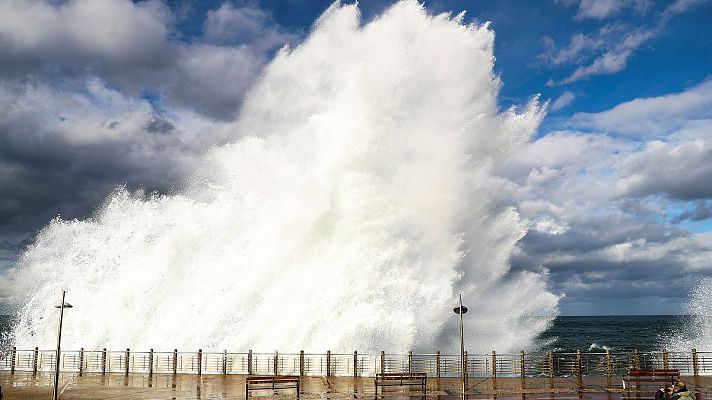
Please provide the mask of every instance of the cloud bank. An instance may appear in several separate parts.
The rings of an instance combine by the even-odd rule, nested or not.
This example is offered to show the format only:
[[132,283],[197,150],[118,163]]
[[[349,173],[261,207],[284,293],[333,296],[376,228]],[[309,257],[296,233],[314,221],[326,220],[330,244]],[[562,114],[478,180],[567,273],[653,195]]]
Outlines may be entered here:
[[[659,309],[672,313],[680,312],[680,302],[687,299],[665,292],[670,282],[684,290],[695,285],[695,276],[712,274],[712,235],[705,230],[695,234],[694,224],[709,223],[712,192],[712,122],[709,117],[710,81],[705,81],[682,92],[655,97],[635,99],[599,113],[578,113],[559,122],[567,129],[550,133],[531,143],[512,157],[499,169],[508,187],[507,198],[516,203],[522,215],[530,220],[530,229],[520,245],[514,263],[522,268],[538,263],[551,269],[556,288],[568,296],[562,311],[569,312],[569,308],[597,314],[620,313],[620,296],[631,298],[628,313],[644,312],[647,308],[645,302],[653,298],[660,299]],[[613,294],[610,303],[601,299]]]
[[130,2],[122,0],[94,1],[78,0],[65,2],[8,0],[0,3],[0,183],[3,196],[0,212],[0,242],[8,249],[0,259],[0,267],[14,263],[14,254],[27,243],[32,233],[60,212],[67,218],[87,216],[114,187],[120,185],[165,193],[181,183],[182,177],[201,153],[211,146],[229,141],[234,136],[228,124],[236,117],[247,91],[277,49],[297,39],[302,33],[290,31],[276,23],[268,12],[252,6],[237,7],[227,3],[207,14],[199,37],[185,37],[175,28],[180,17],[161,1]]

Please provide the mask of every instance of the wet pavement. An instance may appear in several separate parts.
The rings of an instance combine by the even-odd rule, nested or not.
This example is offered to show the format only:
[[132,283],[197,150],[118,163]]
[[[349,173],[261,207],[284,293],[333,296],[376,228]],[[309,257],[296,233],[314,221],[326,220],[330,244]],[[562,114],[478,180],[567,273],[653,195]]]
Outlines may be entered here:
[[[245,399],[245,375],[210,375],[132,374],[127,377],[120,374],[84,374],[61,374],[60,385],[60,399],[68,400],[83,399],[173,399],[177,400],[212,399]],[[536,378],[512,378],[470,377],[468,381],[467,399],[528,400],[631,400],[652,399],[655,388],[648,386],[639,391],[623,391],[620,378],[586,377],[579,381],[576,377]],[[375,394],[373,378],[327,377],[301,377],[301,399],[382,399],[424,398],[420,392],[409,392],[406,388],[390,387]],[[26,372],[0,372],[3,400],[52,399],[54,375],[45,373],[34,374]],[[455,400],[461,398],[461,381],[456,378],[428,378],[426,399]],[[712,376],[682,377],[697,400],[712,400]],[[251,391],[250,397],[259,400],[282,399],[295,399],[294,389],[275,392],[269,390]]]

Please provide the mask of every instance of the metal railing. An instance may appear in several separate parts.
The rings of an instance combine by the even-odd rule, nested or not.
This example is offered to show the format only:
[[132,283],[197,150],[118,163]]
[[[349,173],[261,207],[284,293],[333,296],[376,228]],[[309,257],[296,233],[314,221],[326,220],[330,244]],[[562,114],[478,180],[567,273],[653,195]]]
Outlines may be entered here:
[[[235,374],[325,376],[372,376],[380,372],[426,373],[429,377],[459,377],[462,363],[459,355],[437,353],[433,354],[389,354],[382,352],[376,355],[356,353],[256,353],[202,352],[182,352],[126,351],[86,350],[61,351],[60,370],[68,373],[175,374]],[[679,369],[682,375],[712,375],[712,352],[699,352],[694,349],[688,352],[587,352],[551,352],[508,354],[469,354],[465,352],[466,375],[472,377],[530,377],[621,376],[630,368],[654,369],[667,368]],[[52,350],[18,350],[14,348],[0,353],[0,371],[54,372],[56,351]]]

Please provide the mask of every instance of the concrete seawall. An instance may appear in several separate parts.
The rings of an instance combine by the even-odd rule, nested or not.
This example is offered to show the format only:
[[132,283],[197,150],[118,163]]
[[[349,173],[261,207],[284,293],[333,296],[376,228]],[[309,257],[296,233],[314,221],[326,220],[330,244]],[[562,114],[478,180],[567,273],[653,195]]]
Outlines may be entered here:
[[[60,381],[60,398],[65,400],[92,399],[245,399],[245,375],[206,375],[200,376],[188,374],[133,374],[127,377],[120,374],[83,374],[62,374]],[[577,399],[636,400],[653,397],[654,387],[647,387],[640,391],[623,391],[620,377],[585,377],[580,381],[575,377],[535,378],[528,377],[524,382],[519,378],[498,378],[485,377],[468,379],[467,399],[493,398],[541,400],[549,399],[570,400]],[[421,394],[394,387],[376,395],[373,378],[331,377],[316,376],[301,378],[301,398],[309,399],[408,398],[422,398]],[[52,395],[53,375],[48,373],[0,372],[0,382],[3,394],[2,400],[51,399]],[[428,378],[426,398],[458,399],[461,395],[459,378]],[[698,400],[712,400],[712,376],[687,376],[683,378]],[[279,398],[288,399],[295,398],[293,389],[275,393],[269,390],[255,392],[249,396],[261,399]]]

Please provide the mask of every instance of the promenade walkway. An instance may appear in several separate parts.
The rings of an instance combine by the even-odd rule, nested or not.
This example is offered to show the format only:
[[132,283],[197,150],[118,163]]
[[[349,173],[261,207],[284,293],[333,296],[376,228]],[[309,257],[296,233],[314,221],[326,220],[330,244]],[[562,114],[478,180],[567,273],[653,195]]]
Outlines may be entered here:
[[[86,374],[80,377],[76,374],[62,374],[60,383],[61,399],[68,400],[91,399],[97,400],[110,399],[164,399],[183,400],[206,399],[245,399],[245,375],[225,375],[153,374],[132,374],[127,377],[119,374]],[[623,392],[620,378],[613,377],[608,381],[606,377],[584,377],[580,383],[576,377],[537,378],[527,377],[523,384],[520,378],[473,378],[469,378],[467,399],[530,400],[637,400],[654,398],[652,388],[639,392]],[[372,378],[327,377],[302,377],[302,399],[376,399]],[[39,400],[52,398],[53,374],[39,373],[34,376],[28,372],[0,372],[3,400]],[[456,400],[460,398],[460,381],[455,378],[429,378],[426,398],[436,400]],[[698,400],[712,400],[712,376],[683,377]],[[379,398],[389,399],[410,398],[422,398],[419,393],[399,391],[395,388],[388,388],[384,396],[379,393]],[[270,391],[256,392],[253,397],[258,400],[283,399],[295,399],[293,390],[275,395]]]

